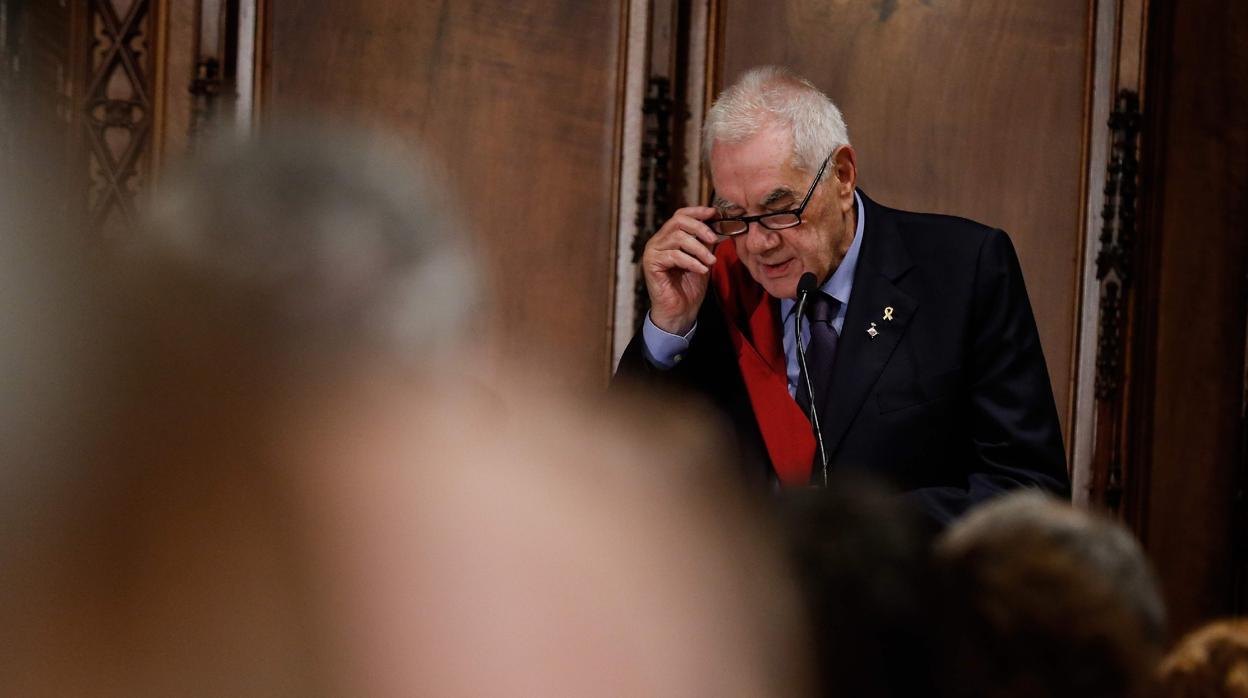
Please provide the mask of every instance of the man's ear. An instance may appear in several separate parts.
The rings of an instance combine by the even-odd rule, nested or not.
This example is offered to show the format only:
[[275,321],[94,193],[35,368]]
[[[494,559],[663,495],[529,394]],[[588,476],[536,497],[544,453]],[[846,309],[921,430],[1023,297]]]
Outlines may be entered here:
[[854,204],[853,194],[856,186],[857,174],[855,153],[852,147],[848,145],[842,145],[832,154],[832,161],[829,166],[835,179],[833,183],[836,197],[841,204],[842,209],[846,210]]

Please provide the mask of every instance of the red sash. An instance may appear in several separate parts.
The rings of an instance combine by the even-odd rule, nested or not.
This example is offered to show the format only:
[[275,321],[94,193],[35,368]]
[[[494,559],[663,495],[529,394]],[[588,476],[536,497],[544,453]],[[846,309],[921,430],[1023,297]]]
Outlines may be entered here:
[[783,326],[778,314],[778,303],[755,282],[737,256],[734,244],[719,244],[714,251],[718,261],[711,269],[711,283],[719,299],[756,420],[760,428],[768,454],[781,483],[787,486],[806,486],[809,482],[816,445],[809,420],[788,393],[786,364],[782,338]]

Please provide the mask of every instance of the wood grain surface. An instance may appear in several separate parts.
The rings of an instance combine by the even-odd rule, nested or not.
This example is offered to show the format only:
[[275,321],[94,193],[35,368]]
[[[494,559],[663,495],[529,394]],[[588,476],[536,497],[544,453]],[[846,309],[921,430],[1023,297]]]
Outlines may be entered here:
[[1150,423],[1141,444],[1150,460],[1145,544],[1157,567],[1166,595],[1175,633],[1185,632],[1202,622],[1231,613],[1233,551],[1248,552],[1248,530],[1244,498],[1245,474],[1235,472],[1245,467],[1242,407],[1245,396],[1245,319],[1248,315],[1248,252],[1248,127],[1242,115],[1248,110],[1248,50],[1241,39],[1248,31],[1248,4],[1203,0],[1184,10],[1159,5],[1150,36],[1150,113],[1143,149],[1153,176],[1143,191],[1142,227],[1155,242],[1158,255],[1146,283],[1151,289],[1148,306],[1139,311],[1153,314],[1155,351],[1155,374],[1141,377],[1140,389],[1151,399]]
[[442,164],[466,219],[479,237],[480,258],[490,276],[496,313],[491,325],[508,355],[537,359],[550,380],[575,386],[604,385],[609,369],[608,336],[614,234],[621,15],[618,3],[569,0],[536,4],[491,0],[422,1],[378,0],[344,3],[319,0],[271,2],[267,24],[264,108],[267,114],[325,114],[357,124],[390,130],[423,145]]

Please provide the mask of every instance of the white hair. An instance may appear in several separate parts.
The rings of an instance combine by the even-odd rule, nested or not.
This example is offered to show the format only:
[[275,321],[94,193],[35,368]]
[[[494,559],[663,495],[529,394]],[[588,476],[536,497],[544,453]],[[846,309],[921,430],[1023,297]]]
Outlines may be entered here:
[[464,227],[454,214],[455,207],[433,180],[433,169],[415,146],[393,142],[386,136],[318,126],[283,124],[246,143],[219,142],[188,173],[157,194],[146,231],[135,240],[137,251],[152,253],[186,272],[204,276],[223,291],[236,290],[274,312],[292,341],[370,342],[420,360],[458,348],[477,299],[477,280]]
[[809,81],[786,68],[778,66],[760,66],[748,70],[732,85],[724,90],[708,112],[703,127],[702,154],[704,164],[709,165],[712,147],[717,143],[741,143],[769,127],[777,125],[786,127],[791,135],[794,166],[810,173],[815,172],[826,157],[838,147],[849,144],[846,125],[840,111],[832,101]]

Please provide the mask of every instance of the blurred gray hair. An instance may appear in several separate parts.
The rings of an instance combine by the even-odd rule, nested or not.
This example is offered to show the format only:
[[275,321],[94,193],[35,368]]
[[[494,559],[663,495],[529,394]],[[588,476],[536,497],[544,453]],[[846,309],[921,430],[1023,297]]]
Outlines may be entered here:
[[[26,180],[0,180],[0,217],[6,229],[0,236],[0,325],[6,329],[0,345],[0,566],[9,573],[9,585],[16,581],[15,565],[35,554],[42,543],[37,523],[72,506],[54,496],[64,484],[78,476],[111,406],[110,397],[114,392],[116,337],[106,319],[110,309],[95,268],[89,262],[81,236],[73,228],[73,215],[66,212],[68,195],[53,195],[50,185]],[[31,167],[48,166],[41,160],[30,158]]]
[[[145,231],[135,240],[134,251],[142,259],[168,265],[255,304],[282,345],[370,346],[420,361],[447,353],[459,344],[478,296],[467,230],[455,217],[455,207],[433,180],[429,166],[411,146],[348,130],[274,125],[262,136],[243,143],[222,141],[156,195]],[[408,163],[395,153],[415,153]]]
[[793,165],[809,173],[814,173],[826,157],[838,147],[849,144],[846,125],[840,111],[832,101],[809,81],[786,68],[778,66],[760,66],[748,70],[731,86],[724,90],[708,112],[703,127],[702,154],[704,164],[709,166],[711,151],[716,143],[741,143],[774,124],[787,128],[792,137]]
[[1018,547],[1010,542],[1034,542],[1063,555],[1089,574],[1101,577],[1115,590],[1115,598],[1126,606],[1150,640],[1160,646],[1166,639],[1166,612],[1156,577],[1146,555],[1132,534],[1121,524],[1106,517],[1077,509],[1038,492],[1024,491],[1006,495],[977,508],[947,531],[936,547],[938,556],[946,559],[963,557],[977,550],[1005,550]]

